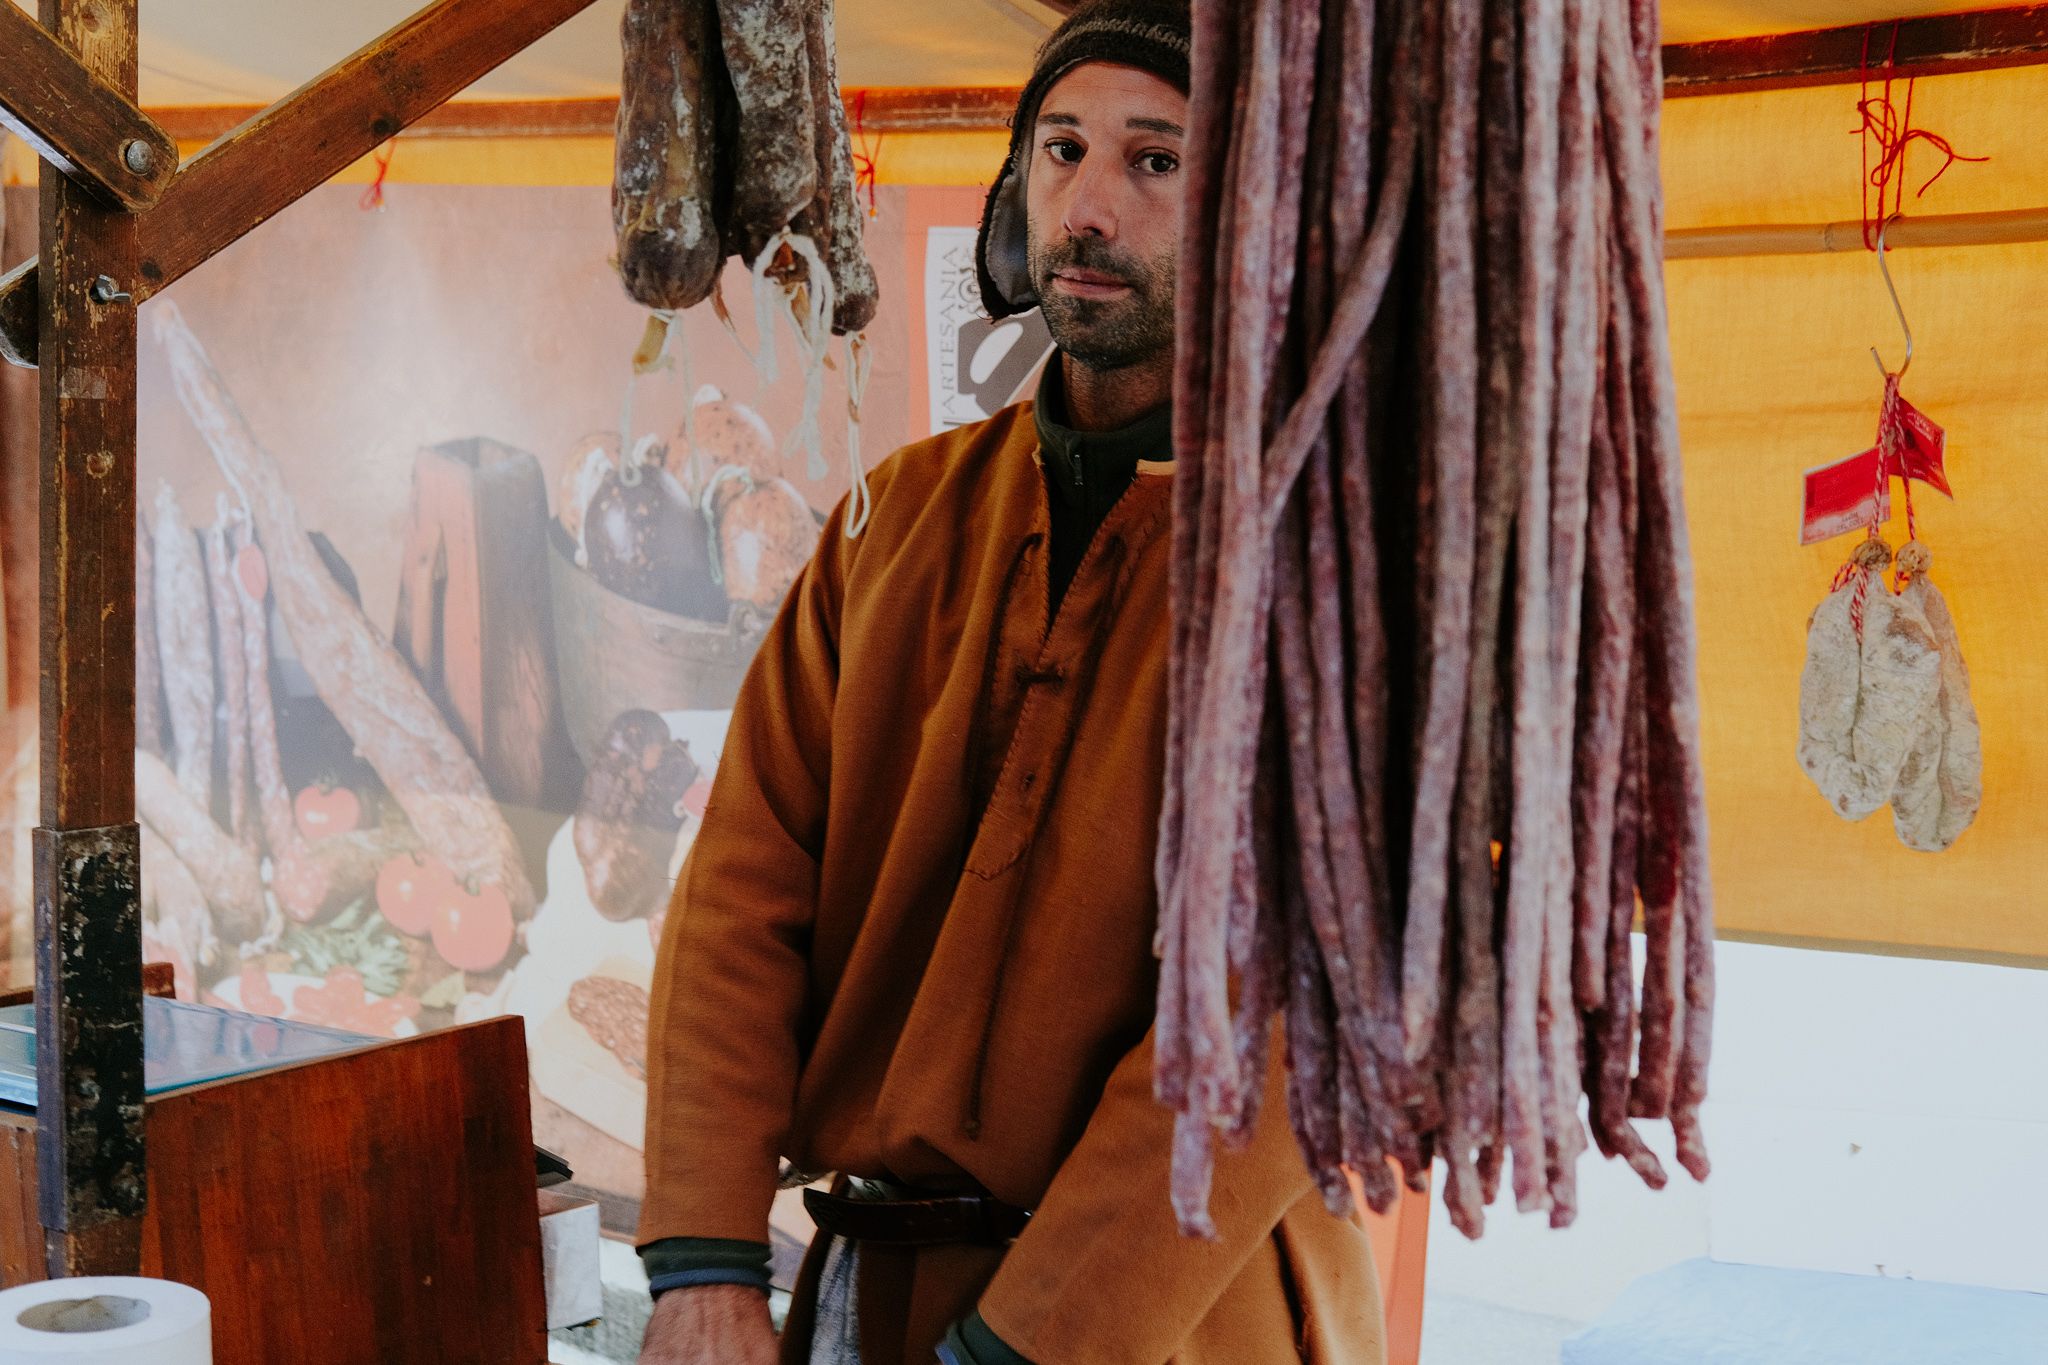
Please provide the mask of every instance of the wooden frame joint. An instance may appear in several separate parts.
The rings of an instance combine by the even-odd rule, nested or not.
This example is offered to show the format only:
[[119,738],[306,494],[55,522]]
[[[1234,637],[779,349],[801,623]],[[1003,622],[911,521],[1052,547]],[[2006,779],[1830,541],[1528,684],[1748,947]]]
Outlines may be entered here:
[[178,151],[170,135],[120,91],[94,75],[81,60],[35,20],[11,4],[0,4],[0,52],[6,52],[6,63],[0,66],[0,122],[15,132],[46,161],[113,207],[135,212],[155,203],[178,170]]

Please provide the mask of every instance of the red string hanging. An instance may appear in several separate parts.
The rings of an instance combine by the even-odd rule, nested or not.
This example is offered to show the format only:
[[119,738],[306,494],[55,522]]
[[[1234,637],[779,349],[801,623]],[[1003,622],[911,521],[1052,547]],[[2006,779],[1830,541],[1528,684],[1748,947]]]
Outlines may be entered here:
[[359,208],[365,212],[380,210],[385,206],[384,188],[395,147],[395,138],[386,141],[373,155],[376,168],[374,176],[359,199]]
[[[1907,474],[1903,456],[1905,437],[1900,410],[1900,378],[1894,374],[1887,379],[1879,426],[1880,480],[1887,481],[1895,473],[1900,477],[1904,501],[1908,542],[1918,540],[1917,521],[1912,492],[1913,479]],[[1893,589],[1895,593],[1903,590],[1911,574],[1899,568],[1894,574]],[[1875,537],[1877,530],[1873,526],[1871,534]]]
[[[1984,162],[1990,158],[1961,155],[1943,136],[1913,125],[1913,107],[1916,79],[1905,77],[1903,109],[1894,99],[1899,26],[1895,21],[1879,68],[1883,85],[1873,96],[1872,38],[1876,25],[1866,25],[1860,64],[1859,133],[1862,156],[1861,199],[1863,240],[1867,250],[1880,250],[1882,228],[1903,210],[1905,161],[1914,141],[1926,142],[1943,156],[1942,164],[1915,192],[1921,196],[1957,161]],[[1862,638],[1866,605],[1873,578],[1886,591],[1882,571],[1888,561],[1896,566],[1889,592],[1902,592],[1911,574],[1897,565],[1880,538],[1890,481],[1895,475],[1902,481],[1908,542],[1918,540],[1911,474],[1907,465],[1904,402],[1900,394],[1901,375],[1887,372],[1878,424],[1875,496],[1865,541],[1834,576],[1831,593],[1853,585],[1849,615],[1858,640]]]
[[863,89],[855,92],[852,111],[853,130],[856,144],[853,154],[853,160],[856,173],[856,193],[865,192],[868,200],[870,218],[877,215],[878,179],[877,159],[883,135],[877,133],[871,147],[864,119],[867,91]]
[[1926,142],[1943,156],[1942,165],[1920,187],[1915,196],[1922,195],[1957,161],[1988,162],[1989,156],[1967,156],[1956,151],[1947,139],[1933,132],[1912,126],[1912,104],[1917,78],[1906,77],[1904,110],[1895,105],[1892,94],[1900,24],[1894,22],[1881,69],[1883,78],[1881,94],[1871,97],[1871,38],[1876,25],[1866,25],[1860,67],[1859,132],[1863,155],[1862,226],[1865,249],[1876,250],[1879,227],[1899,214],[1903,204],[1905,156],[1914,140]]

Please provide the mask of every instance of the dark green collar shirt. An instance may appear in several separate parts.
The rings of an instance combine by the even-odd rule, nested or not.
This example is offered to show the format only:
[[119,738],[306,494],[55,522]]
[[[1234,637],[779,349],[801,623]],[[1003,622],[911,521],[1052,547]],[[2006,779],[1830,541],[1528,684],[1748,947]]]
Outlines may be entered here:
[[1106,432],[1081,432],[1069,426],[1061,358],[1056,352],[1043,371],[1033,410],[1048,493],[1051,530],[1050,568],[1051,606],[1054,612],[1102,521],[1132,483],[1140,460],[1163,461],[1172,459],[1171,403],[1163,404],[1125,427]]

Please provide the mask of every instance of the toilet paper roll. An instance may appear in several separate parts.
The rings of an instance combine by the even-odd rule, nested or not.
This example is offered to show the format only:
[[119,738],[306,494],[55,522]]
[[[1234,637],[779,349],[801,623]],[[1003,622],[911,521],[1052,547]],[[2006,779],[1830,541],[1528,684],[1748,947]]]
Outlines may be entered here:
[[82,1277],[32,1284],[0,1292],[0,1365],[207,1365],[212,1365],[210,1303],[202,1292],[179,1283],[131,1277]]

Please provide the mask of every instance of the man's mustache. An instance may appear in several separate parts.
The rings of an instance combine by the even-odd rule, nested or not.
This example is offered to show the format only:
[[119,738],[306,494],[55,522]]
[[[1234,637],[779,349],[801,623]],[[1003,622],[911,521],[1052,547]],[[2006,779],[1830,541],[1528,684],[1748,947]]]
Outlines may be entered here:
[[1048,247],[1042,252],[1039,264],[1045,274],[1050,275],[1064,269],[1076,269],[1111,277],[1128,287],[1138,288],[1146,281],[1146,273],[1136,261],[1092,238],[1070,238],[1061,243]]

